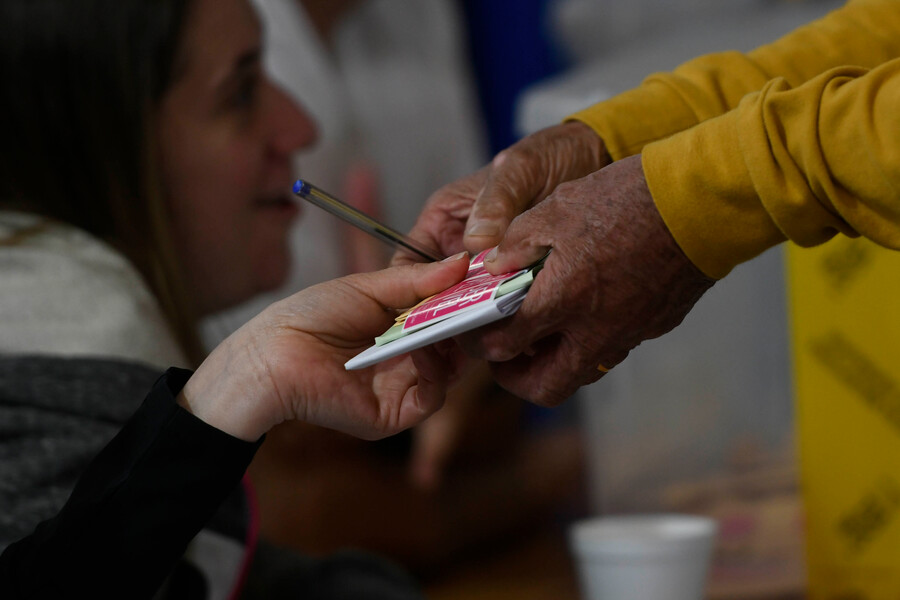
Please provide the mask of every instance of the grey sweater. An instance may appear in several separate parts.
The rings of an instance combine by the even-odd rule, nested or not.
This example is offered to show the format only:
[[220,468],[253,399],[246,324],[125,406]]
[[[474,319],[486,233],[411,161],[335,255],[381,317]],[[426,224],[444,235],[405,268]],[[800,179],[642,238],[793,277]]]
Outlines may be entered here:
[[0,356],[0,508],[0,548],[31,532],[37,523],[56,514],[68,497],[78,477],[87,464],[109,441],[137,408],[161,372],[137,363],[81,358],[69,359],[37,356],[9,357]]

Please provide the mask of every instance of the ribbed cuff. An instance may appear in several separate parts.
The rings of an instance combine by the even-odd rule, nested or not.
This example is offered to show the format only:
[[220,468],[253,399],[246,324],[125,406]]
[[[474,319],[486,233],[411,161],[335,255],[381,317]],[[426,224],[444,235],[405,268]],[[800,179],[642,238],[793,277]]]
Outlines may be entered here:
[[566,120],[581,121],[593,129],[602,139],[613,160],[618,160],[641,152],[645,144],[693,126],[698,120],[688,105],[662,81],[649,79],[640,86],[570,115]]
[[784,241],[786,237],[777,227],[760,201],[741,151],[737,128],[739,111],[733,111],[661,141],[647,145],[642,152],[642,162],[647,183],[658,210],[674,238],[690,260],[708,276],[717,279],[725,276],[737,265]]

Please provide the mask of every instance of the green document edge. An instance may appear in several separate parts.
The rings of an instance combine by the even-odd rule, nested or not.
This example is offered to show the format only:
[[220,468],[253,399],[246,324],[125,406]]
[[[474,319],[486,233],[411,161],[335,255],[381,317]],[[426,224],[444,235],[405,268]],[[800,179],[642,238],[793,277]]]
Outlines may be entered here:
[[[533,282],[535,276],[543,265],[543,259],[527,271],[502,283],[499,287],[495,299],[517,290],[530,286]],[[375,338],[375,342],[376,346],[381,346],[408,335],[408,333],[403,331],[403,323],[397,323],[390,328],[383,334]]]

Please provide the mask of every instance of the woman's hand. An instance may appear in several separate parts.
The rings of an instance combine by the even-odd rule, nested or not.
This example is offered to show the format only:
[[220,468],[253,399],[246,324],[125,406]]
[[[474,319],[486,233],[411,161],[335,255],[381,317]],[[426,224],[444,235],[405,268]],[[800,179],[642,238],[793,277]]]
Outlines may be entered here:
[[270,306],[220,344],[195,372],[179,396],[180,404],[208,423],[241,439],[255,440],[281,421],[297,419],[367,439],[386,437],[417,424],[442,406],[448,383],[464,360],[452,341],[436,344],[359,371],[345,371],[343,363],[371,345],[373,339],[393,324],[396,311],[405,308],[462,280],[470,263],[464,253],[440,263],[411,265],[370,273],[353,275],[314,286]]

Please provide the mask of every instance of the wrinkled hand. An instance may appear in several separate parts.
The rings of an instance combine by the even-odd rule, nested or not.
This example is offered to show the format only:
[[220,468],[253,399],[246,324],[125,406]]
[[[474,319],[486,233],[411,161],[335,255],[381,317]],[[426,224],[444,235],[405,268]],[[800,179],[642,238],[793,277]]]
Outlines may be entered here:
[[[464,250],[475,253],[498,244],[512,219],[548,196],[558,184],[582,177],[607,165],[611,160],[602,141],[588,126],[578,122],[569,122],[539,131],[521,140],[495,157],[492,162],[475,173],[443,187],[431,196],[410,233],[411,237],[448,255]],[[401,251],[394,256],[393,264],[403,264],[419,260],[409,253]]]
[[484,263],[491,273],[503,273],[529,265],[553,248],[518,312],[513,317],[457,338],[470,354],[490,360],[496,381],[513,393],[543,405],[555,405],[565,400],[578,388],[602,377],[598,364],[609,368],[624,360],[630,350],[644,340],[660,336],[678,325],[703,293],[714,283],[687,259],[669,233],[655,207],[643,174],[639,155],[615,163],[582,179],[560,185],[547,199],[512,222],[494,260]]
[[188,381],[178,402],[205,421],[241,439],[254,440],[283,420],[297,419],[370,440],[388,436],[417,424],[442,406],[448,383],[463,360],[452,341],[437,344],[360,371],[345,371],[343,363],[365,349],[394,322],[395,310],[405,308],[462,280],[468,266],[467,257],[462,256],[440,263],[400,267],[379,272],[353,275],[314,286],[268,307],[218,346]]

